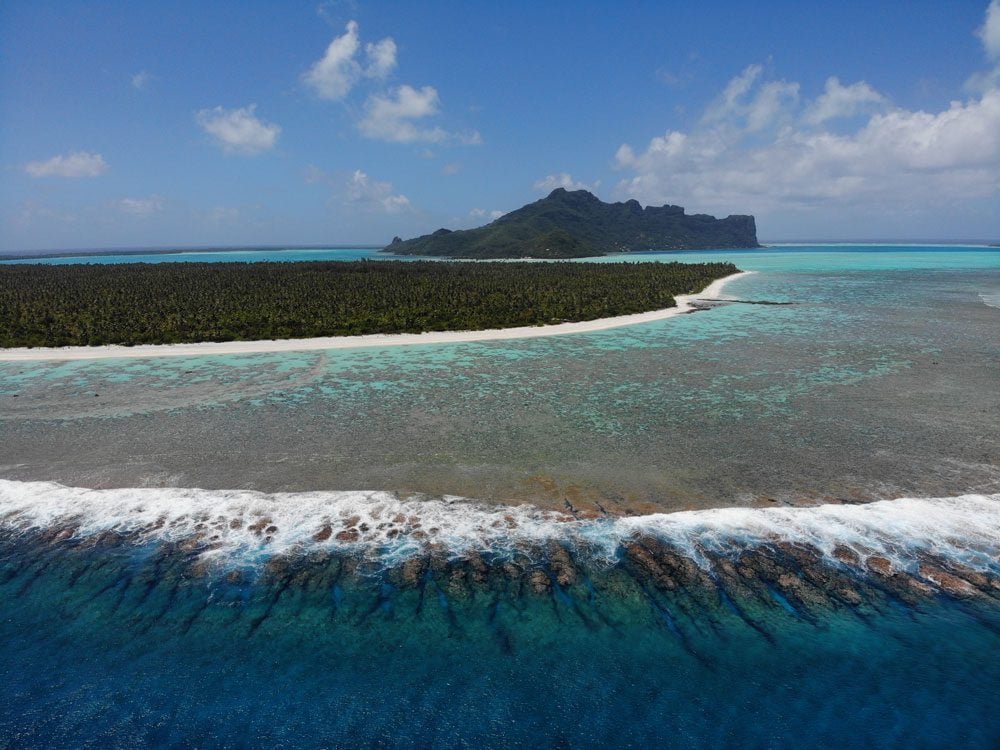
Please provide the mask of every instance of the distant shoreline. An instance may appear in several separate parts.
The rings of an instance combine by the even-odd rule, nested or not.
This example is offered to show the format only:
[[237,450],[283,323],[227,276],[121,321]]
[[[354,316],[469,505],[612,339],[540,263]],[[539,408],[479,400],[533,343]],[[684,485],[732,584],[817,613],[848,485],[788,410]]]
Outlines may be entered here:
[[918,241],[909,240],[905,241],[819,241],[812,242],[802,241],[765,241],[761,242],[761,248],[778,247],[829,247],[896,248],[965,248],[992,249],[1000,246],[985,240],[975,241]]
[[253,252],[284,252],[336,250],[379,250],[380,245],[300,245],[224,246],[217,247],[207,246],[161,248],[93,249],[48,250],[31,253],[0,253],[0,261],[27,260],[51,260],[69,258],[102,257],[109,256],[207,254]]
[[294,339],[212,342],[125,346],[121,345],[19,348],[0,349],[0,362],[71,361],[128,358],[229,355],[413,345],[456,343],[533,338],[594,332],[661,320],[691,312],[695,309],[693,303],[699,299],[718,299],[726,283],[754,272],[742,271],[714,281],[699,293],[675,296],[675,307],[642,313],[569,323],[468,331],[433,331],[415,334],[382,334]]
[[[37,260],[43,262],[60,259],[96,257],[123,257],[143,255],[221,254],[226,253],[318,251],[327,250],[374,250],[380,257],[412,259],[418,257],[429,260],[454,260],[450,257],[397,255],[387,250],[381,245],[357,244],[349,245],[338,244],[334,245],[300,245],[212,246],[107,249],[100,248],[55,250],[51,249],[33,252],[0,252],[0,262]],[[844,240],[761,240],[759,248],[709,248],[698,250],[675,250],[671,249],[609,253],[602,257],[679,253],[745,252],[788,247],[887,247],[965,248],[994,249],[1000,248],[1000,244],[990,240],[929,240],[925,241],[913,240],[888,241],[882,240],[854,241]],[[536,260],[552,260],[545,257]]]

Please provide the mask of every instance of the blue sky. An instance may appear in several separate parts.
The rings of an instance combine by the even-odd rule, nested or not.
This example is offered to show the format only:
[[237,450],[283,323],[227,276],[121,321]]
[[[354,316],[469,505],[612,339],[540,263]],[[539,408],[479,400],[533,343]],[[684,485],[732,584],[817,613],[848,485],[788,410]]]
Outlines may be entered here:
[[79,2],[4,0],[0,13],[0,252],[63,248],[264,244],[378,244],[442,227],[476,226],[562,186],[589,188],[603,199],[680,204],[691,213],[754,213],[762,239],[944,238],[1000,240],[1000,0],[965,1],[649,3]]

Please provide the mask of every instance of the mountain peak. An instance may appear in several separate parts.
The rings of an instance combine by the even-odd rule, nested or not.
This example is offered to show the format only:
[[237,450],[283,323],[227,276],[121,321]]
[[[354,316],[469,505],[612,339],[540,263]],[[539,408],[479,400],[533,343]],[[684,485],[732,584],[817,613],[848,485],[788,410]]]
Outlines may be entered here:
[[568,190],[563,187],[559,187],[552,190],[548,196],[544,200],[555,200],[567,198],[567,197],[600,202],[600,200],[592,193],[584,189],[572,190]]
[[635,199],[622,203],[605,203],[587,190],[569,190],[560,186],[551,191],[548,196],[509,213],[485,226],[476,229],[452,231],[441,229],[431,234],[392,244],[385,249],[395,254],[468,258],[563,258],[597,256],[609,253],[644,251],[758,247],[754,217],[737,215],[721,219],[699,214],[687,216],[682,207],[670,205],[644,207]]

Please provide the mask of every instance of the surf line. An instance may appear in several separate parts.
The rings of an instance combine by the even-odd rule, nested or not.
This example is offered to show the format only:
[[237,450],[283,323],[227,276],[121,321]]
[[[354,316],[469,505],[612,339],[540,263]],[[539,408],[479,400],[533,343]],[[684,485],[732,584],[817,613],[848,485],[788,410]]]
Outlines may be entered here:
[[492,505],[457,496],[407,496],[381,490],[268,493],[242,489],[146,488],[89,489],[58,484],[0,479],[0,530],[4,543],[21,535],[42,532],[46,538],[80,540],[109,533],[124,542],[138,543],[191,541],[203,547],[199,555],[257,561],[277,555],[307,553],[312,550],[361,552],[392,564],[439,549],[458,556],[471,552],[510,555],[546,549],[550,541],[564,542],[578,559],[603,564],[616,560],[621,549],[642,538],[654,539],[709,571],[715,559],[788,542],[828,565],[868,569],[868,562],[914,573],[931,558],[945,560],[995,578],[1000,574],[1000,494],[974,494],[935,498],[900,498],[855,505],[830,504],[794,507],[723,507],[632,516],[580,518],[529,504]]
[[471,331],[434,331],[415,334],[376,334],[296,339],[188,343],[126,346],[122,345],[19,348],[0,349],[0,361],[15,362],[94,360],[102,359],[255,354],[414,345],[458,343],[521,339],[596,332],[666,319],[695,311],[697,300],[719,299],[726,283],[754,272],[742,271],[714,281],[699,293],[676,295],[674,307],[642,313],[585,321],[538,326],[529,326]]

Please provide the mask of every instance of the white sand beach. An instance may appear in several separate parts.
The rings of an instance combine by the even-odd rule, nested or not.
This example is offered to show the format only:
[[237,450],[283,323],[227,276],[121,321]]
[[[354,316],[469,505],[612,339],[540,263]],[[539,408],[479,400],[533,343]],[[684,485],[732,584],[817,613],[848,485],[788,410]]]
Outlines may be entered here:
[[383,334],[295,339],[213,342],[132,346],[114,345],[90,347],[49,347],[0,349],[0,361],[67,361],[100,359],[184,356],[228,355],[430,344],[519,339],[593,332],[661,320],[690,312],[695,301],[721,298],[723,287],[734,279],[752,273],[744,271],[716,280],[700,293],[676,296],[676,307],[642,313],[577,322],[483,330],[427,332],[416,334]]

